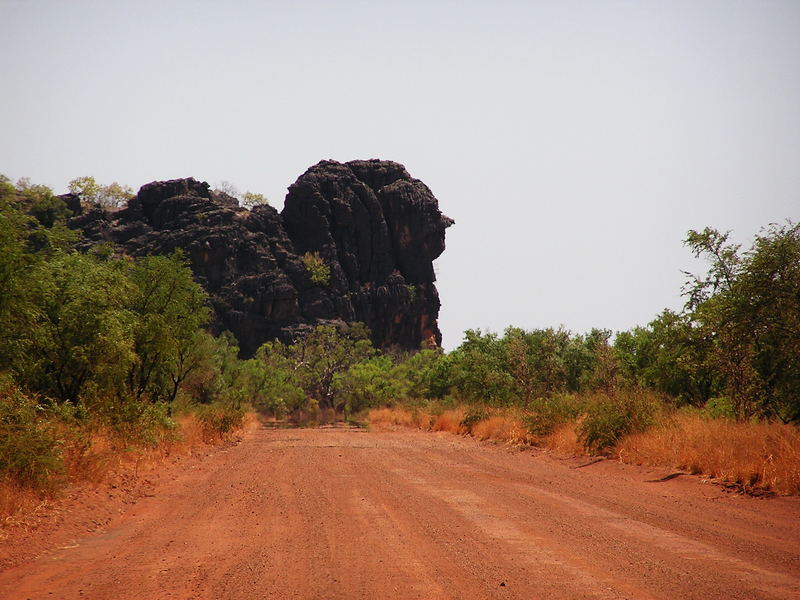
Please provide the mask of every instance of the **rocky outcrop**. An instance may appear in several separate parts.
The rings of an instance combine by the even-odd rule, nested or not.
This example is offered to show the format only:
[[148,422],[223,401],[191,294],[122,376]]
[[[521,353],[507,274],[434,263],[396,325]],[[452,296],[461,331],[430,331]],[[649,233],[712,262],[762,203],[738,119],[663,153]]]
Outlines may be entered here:
[[[410,176],[402,165],[388,161],[371,160],[343,163],[324,161],[310,168],[290,186],[282,213],[269,206],[259,206],[250,211],[239,207],[235,199],[191,178],[151,183],[143,186],[125,209],[112,212],[93,207],[70,219],[70,226],[84,231],[85,245],[111,241],[121,253],[133,256],[168,253],[181,248],[190,262],[196,278],[209,293],[215,316],[214,329],[233,331],[245,356],[252,354],[262,342],[275,338],[289,342],[318,323],[363,321],[370,329],[375,346],[417,349],[423,341],[442,342],[437,320],[440,306],[432,263],[444,250],[445,229],[454,222],[439,211],[437,201],[426,185]],[[303,261],[305,253],[317,253],[331,270],[328,283],[315,282]]]

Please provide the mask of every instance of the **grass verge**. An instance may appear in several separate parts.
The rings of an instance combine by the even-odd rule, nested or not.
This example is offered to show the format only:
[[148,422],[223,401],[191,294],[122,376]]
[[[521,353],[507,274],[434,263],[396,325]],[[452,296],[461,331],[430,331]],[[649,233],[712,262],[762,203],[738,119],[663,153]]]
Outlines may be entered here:
[[737,422],[723,418],[713,418],[702,411],[684,412],[671,410],[652,394],[641,391],[613,395],[563,396],[534,402],[527,409],[465,406],[443,409],[433,404],[425,408],[385,408],[372,410],[367,414],[370,425],[377,428],[409,427],[432,431],[444,431],[512,445],[536,445],[562,454],[579,455],[604,455],[627,463],[680,469],[735,485],[744,491],[767,490],[786,495],[800,495],[800,430],[797,426],[766,422]]
[[120,474],[136,476],[156,469],[171,457],[190,454],[199,449],[226,442],[239,430],[255,423],[255,415],[242,409],[233,409],[219,404],[197,407],[174,418],[161,413],[156,417],[151,410],[142,411],[142,418],[118,422],[96,417],[90,418],[82,417],[69,408],[43,408],[36,398],[29,398],[12,386],[0,390],[0,528],[19,522],[44,507],[70,484],[98,486]]
[[627,436],[616,444],[616,454],[622,461],[636,464],[669,466],[750,488],[771,490],[781,494],[800,495],[800,430],[795,426],[777,423],[761,423],[739,422],[723,419],[708,419],[701,416],[677,413],[646,431]]

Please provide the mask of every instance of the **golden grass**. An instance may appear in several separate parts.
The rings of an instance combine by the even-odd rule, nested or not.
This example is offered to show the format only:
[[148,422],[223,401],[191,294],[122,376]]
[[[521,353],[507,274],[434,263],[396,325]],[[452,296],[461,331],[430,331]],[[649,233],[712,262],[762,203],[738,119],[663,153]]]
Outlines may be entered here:
[[[613,452],[621,461],[636,464],[676,468],[749,487],[767,489],[783,494],[800,495],[800,428],[774,423],[742,423],[679,413],[663,418],[660,424],[642,433],[629,435],[618,442]],[[448,410],[432,417],[424,411],[399,408],[372,409],[367,417],[372,425],[397,426],[449,432],[462,435],[469,433],[478,440],[493,440],[513,444],[536,444],[561,454],[576,456],[587,454],[577,435],[580,420],[559,426],[550,434],[538,439],[528,433],[523,424],[523,414],[511,409],[492,409],[488,416],[472,424],[469,430],[462,423],[468,412],[465,408]]]
[[368,413],[367,420],[373,426],[377,426],[381,427],[394,426],[416,428],[427,430],[431,428],[432,417],[427,411],[419,410],[412,411],[400,408],[382,408],[378,409],[371,409]]
[[444,411],[436,415],[432,415],[426,411],[418,410],[411,411],[403,408],[382,408],[369,410],[367,418],[371,425],[384,428],[391,427],[403,427],[416,428],[431,431],[441,431],[461,435],[471,434],[475,439],[500,441],[517,445],[531,443],[531,438],[518,416],[508,411],[502,411],[509,414],[496,414],[479,421],[468,427],[462,423],[469,412],[464,408],[458,408]]
[[587,454],[583,445],[579,440],[577,432],[578,423],[574,422],[570,422],[557,427],[547,436],[541,442],[544,447],[561,454],[577,456]]
[[394,425],[406,427],[414,427],[412,412],[398,408],[380,408],[378,409],[371,409],[368,413],[368,420],[371,425]]
[[444,431],[457,434],[463,434],[467,432],[467,428],[462,423],[466,415],[466,410],[460,409],[447,410],[434,417],[430,426],[431,431]]
[[531,442],[531,437],[525,428],[519,420],[504,416],[497,415],[491,416],[484,420],[479,421],[472,426],[471,433],[474,437],[480,440],[493,440],[512,444],[516,445],[527,444]]
[[677,414],[650,430],[626,437],[617,444],[616,452],[621,461],[638,464],[668,466],[747,486],[768,489],[784,494],[800,494],[800,428],[776,423],[742,423],[717,419],[705,419],[697,415]]
[[0,480],[0,541],[4,536],[2,529],[4,525],[11,525],[15,523],[14,515],[21,513],[32,514],[36,513],[41,506],[46,503],[41,494],[29,488],[24,487],[13,481],[7,480]]

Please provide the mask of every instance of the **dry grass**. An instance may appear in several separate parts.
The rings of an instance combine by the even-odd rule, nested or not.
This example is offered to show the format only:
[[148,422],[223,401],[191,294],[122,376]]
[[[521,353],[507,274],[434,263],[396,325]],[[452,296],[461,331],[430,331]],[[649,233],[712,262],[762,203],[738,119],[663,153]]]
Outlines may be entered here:
[[628,436],[617,444],[616,452],[621,461],[639,464],[670,466],[745,486],[768,489],[784,494],[800,494],[800,430],[795,426],[772,423],[741,423],[717,419],[705,419],[695,415],[678,414],[667,420],[661,425],[644,432]]
[[367,419],[371,425],[381,427],[394,426],[416,428],[427,430],[431,428],[432,417],[427,411],[417,410],[412,411],[400,408],[383,408],[379,409],[370,409]]
[[[704,418],[697,415],[677,414],[661,418],[661,423],[643,432],[629,435],[618,442],[611,452],[624,462],[681,469],[749,487],[767,489],[783,494],[800,495],[800,429],[794,426],[771,423],[738,423],[726,420]],[[466,427],[462,423],[468,411],[464,408],[445,411],[433,417],[423,411],[398,408],[370,410],[368,418],[372,425],[409,427],[435,431],[445,431],[461,435],[470,434],[479,440],[493,440],[517,445],[534,443],[561,454],[579,456],[587,453],[577,434],[580,419],[558,426],[549,435],[537,438],[528,433],[523,424],[523,415],[511,409],[492,409],[490,414]]]
[[466,415],[466,410],[460,409],[447,410],[434,417],[430,429],[433,431],[444,431],[457,434],[462,434],[467,433],[467,428],[462,423]]
[[[213,431],[193,413],[176,418],[177,428],[173,431],[165,431],[160,434],[156,444],[151,447],[136,446],[121,438],[108,428],[98,427],[90,432],[62,431],[65,442],[62,448],[65,471],[64,480],[72,484],[99,486],[116,476],[124,474],[137,476],[159,468],[172,457],[190,455],[209,446],[223,443],[236,433],[223,435]],[[0,525],[16,523],[20,515],[30,515],[46,504],[58,490],[37,490],[6,480],[0,480]],[[258,423],[255,413],[247,413],[241,430],[253,429]]]
[[557,427],[547,436],[542,441],[542,445],[547,448],[561,454],[577,456],[586,454],[586,451],[578,436],[577,429],[579,423],[574,422],[570,422]]
[[517,445],[531,443],[531,438],[518,416],[508,411],[494,411],[499,413],[492,415],[473,424],[469,427],[463,424],[468,412],[465,408],[446,410],[438,414],[432,415],[426,411],[416,410],[412,411],[401,408],[383,408],[369,410],[368,421],[372,426],[385,427],[407,427],[433,431],[441,431],[461,435],[470,434],[477,439],[498,441]]
[[379,409],[371,409],[368,413],[368,420],[371,425],[394,425],[404,427],[414,427],[412,412],[407,410],[396,408],[381,408]]
[[489,417],[474,424],[471,429],[471,434],[479,440],[493,440],[518,445],[529,444],[532,440],[526,429],[519,420],[505,416],[496,415]]
[[3,539],[4,535],[2,531],[4,525],[10,525],[15,523],[14,519],[14,515],[21,513],[32,514],[37,512],[40,506],[46,503],[40,494],[13,481],[3,480],[0,483],[0,539]]

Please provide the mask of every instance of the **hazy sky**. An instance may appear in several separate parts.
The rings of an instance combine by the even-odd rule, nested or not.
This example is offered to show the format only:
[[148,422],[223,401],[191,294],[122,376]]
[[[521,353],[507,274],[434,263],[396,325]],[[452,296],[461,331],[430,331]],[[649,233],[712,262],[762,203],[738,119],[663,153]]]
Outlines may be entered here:
[[63,193],[69,180],[88,173],[104,184],[116,181],[137,187],[152,180],[191,176],[216,184],[226,179],[240,189],[263,193],[280,209],[287,188],[306,168],[322,159],[382,158],[398,161],[429,186],[456,225],[447,231],[447,251],[437,262],[445,347],[455,347],[467,327],[501,331],[509,324],[530,328],[562,325],[578,333],[596,326],[619,330],[646,323],[665,307],[680,308],[681,269],[700,269],[681,242],[689,228],[734,229],[737,240],[748,242],[761,226],[800,215],[800,1],[596,1],[502,2],[436,1],[152,2],[0,0],[0,171],[13,179],[25,176]]

